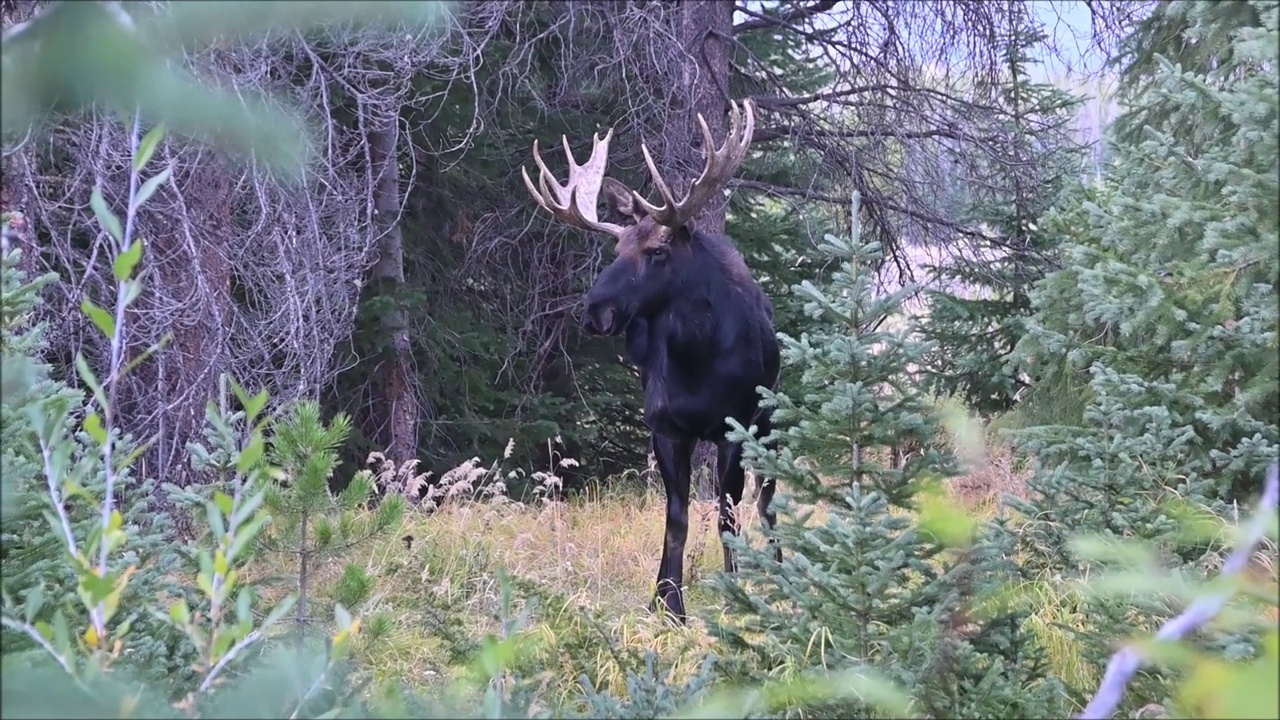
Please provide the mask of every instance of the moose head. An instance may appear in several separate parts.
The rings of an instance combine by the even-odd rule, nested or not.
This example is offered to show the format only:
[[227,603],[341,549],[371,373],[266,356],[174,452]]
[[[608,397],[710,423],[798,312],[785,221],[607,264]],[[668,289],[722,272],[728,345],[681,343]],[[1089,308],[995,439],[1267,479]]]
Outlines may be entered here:
[[[661,311],[692,273],[699,273],[699,263],[689,261],[695,251],[687,224],[713,196],[721,192],[748,152],[754,129],[754,106],[748,98],[742,112],[736,103],[731,103],[729,130],[723,144],[717,149],[703,115],[696,116],[707,153],[704,169],[679,202],[658,170],[645,143],[640,147],[662,204],[656,206],[618,180],[605,176],[612,128],[602,138],[594,134],[592,152],[584,165],[575,163],[567,137],[562,137],[570,175],[563,186],[555,179],[541,157],[536,139],[533,145],[533,157],[540,171],[537,187],[522,166],[525,184],[539,206],[567,225],[610,235],[616,240],[614,260],[599,276],[585,298],[584,329],[591,334],[618,335],[634,317],[647,318]],[[607,207],[624,225],[598,219],[597,209],[602,189]]]

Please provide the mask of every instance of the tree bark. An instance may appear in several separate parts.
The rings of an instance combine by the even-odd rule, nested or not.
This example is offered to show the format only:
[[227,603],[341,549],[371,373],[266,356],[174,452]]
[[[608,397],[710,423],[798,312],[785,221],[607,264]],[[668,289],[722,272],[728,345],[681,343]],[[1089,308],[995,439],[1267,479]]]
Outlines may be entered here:
[[[130,375],[138,375],[130,391],[121,396],[122,417],[149,412],[141,406],[158,397],[169,405],[161,416],[156,439],[156,472],[183,487],[200,482],[200,475],[188,467],[186,444],[199,440],[204,427],[206,403],[219,396],[219,374],[227,366],[226,349],[234,310],[231,293],[232,267],[223,246],[208,240],[234,234],[234,182],[229,170],[220,160],[209,158],[175,181],[179,194],[188,199],[189,223],[207,232],[187,233],[179,220],[168,222],[145,247],[144,262],[151,266],[158,291],[171,298],[186,300],[185,306],[167,322],[172,341],[151,360],[140,365]],[[139,339],[129,336],[130,356],[137,356],[147,348]],[[153,302],[144,291],[142,302]]]
[[[678,31],[687,56],[682,78],[689,102],[688,112],[674,122],[682,142],[668,143],[670,164],[679,180],[668,178],[668,182],[677,185],[672,192],[683,193],[700,173],[706,158],[697,118],[699,113],[703,116],[715,142],[722,142],[727,126],[730,51],[728,39],[733,36],[733,0],[705,0],[682,3]],[[702,501],[716,499],[717,451],[713,443],[699,442],[695,449],[693,463],[694,496]],[[718,194],[700,210],[694,221],[695,226],[705,232],[724,233],[726,202],[722,194]]]
[[418,432],[419,410],[417,387],[409,330],[402,298],[398,297],[405,285],[403,237],[400,221],[401,184],[398,157],[398,127],[393,117],[386,126],[369,131],[369,150],[375,178],[375,214],[381,234],[378,244],[378,258],[372,269],[372,280],[377,294],[390,296],[390,306],[380,319],[387,343],[383,350],[376,376],[382,378],[381,393],[384,409],[380,432],[376,434],[388,457],[398,465],[418,457]]

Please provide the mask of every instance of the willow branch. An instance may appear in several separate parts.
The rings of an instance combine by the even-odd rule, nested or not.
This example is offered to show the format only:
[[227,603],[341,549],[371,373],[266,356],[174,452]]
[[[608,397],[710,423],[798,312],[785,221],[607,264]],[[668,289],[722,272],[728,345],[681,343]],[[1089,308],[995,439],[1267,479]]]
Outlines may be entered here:
[[[1128,645],[1112,656],[1098,690],[1083,712],[1076,717],[1082,720],[1109,718],[1123,697],[1128,683],[1144,661],[1141,652],[1135,645]],[[1242,541],[1229,556],[1222,569],[1221,577],[1226,578],[1239,574],[1246,567],[1256,545],[1265,535],[1271,519],[1271,515],[1280,499],[1280,466],[1273,463],[1267,471],[1262,497]],[[1154,636],[1159,641],[1171,641],[1181,639],[1207,623],[1223,609],[1234,593],[1229,590],[1203,597],[1192,603],[1184,612],[1167,622]]]

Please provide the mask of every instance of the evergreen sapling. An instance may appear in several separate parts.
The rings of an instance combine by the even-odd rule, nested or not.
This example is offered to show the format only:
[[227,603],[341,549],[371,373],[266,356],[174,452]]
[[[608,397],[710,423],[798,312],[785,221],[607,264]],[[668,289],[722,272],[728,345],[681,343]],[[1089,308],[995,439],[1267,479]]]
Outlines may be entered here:
[[[776,413],[777,431],[767,439],[737,425],[730,436],[744,441],[744,456],[752,471],[779,478],[778,525],[769,535],[785,550],[781,565],[770,552],[737,543],[742,559],[738,575],[718,575],[713,584],[726,597],[727,611],[706,620],[731,653],[729,671],[753,680],[823,671],[873,670],[906,692],[913,711],[936,717],[1048,716],[1062,711],[1056,682],[1047,679],[1038,651],[1014,615],[995,601],[1012,576],[1007,547],[993,527],[976,527],[960,518],[960,532],[945,529],[929,516],[942,502],[936,498],[916,510],[918,493],[955,472],[953,459],[939,440],[939,421],[908,374],[926,350],[901,310],[911,287],[876,297],[873,279],[879,247],[859,240],[856,203],[851,240],[827,236],[820,249],[840,265],[823,287],[807,282],[794,287],[814,324],[799,339],[782,336],[785,368],[800,374],[801,400],[760,389]],[[850,718],[879,715],[865,697],[808,704],[802,710]],[[906,441],[923,449],[897,469],[886,464],[889,449]]]

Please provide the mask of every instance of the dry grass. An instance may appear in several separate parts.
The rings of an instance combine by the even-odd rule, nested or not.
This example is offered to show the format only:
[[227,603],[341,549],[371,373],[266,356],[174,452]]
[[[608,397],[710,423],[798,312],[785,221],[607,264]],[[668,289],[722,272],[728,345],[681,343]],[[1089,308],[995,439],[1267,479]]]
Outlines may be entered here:
[[[569,501],[552,500],[548,491],[526,505],[509,500],[501,491],[475,490],[498,477],[496,466],[487,469],[473,463],[442,479],[427,511],[410,511],[400,526],[345,560],[359,563],[376,578],[380,598],[373,608],[393,618],[395,628],[390,637],[368,648],[370,663],[380,675],[429,684],[462,671],[462,659],[442,636],[476,638],[502,631],[500,569],[548,590],[551,597],[539,605],[518,601],[513,613],[524,616],[524,636],[534,644],[522,673],[544,678],[548,694],[559,700],[577,692],[581,667],[593,667],[597,688],[625,694],[627,670],[636,667],[628,652],[656,651],[677,681],[695,672],[713,645],[700,621],[679,628],[648,612],[662,541],[665,497],[654,489],[604,496],[592,494]],[[1052,671],[1074,687],[1095,686],[1100,669],[1082,661],[1079,644],[1072,631],[1088,627],[1082,586],[1045,577],[1025,584],[1019,593],[1034,609],[1026,624],[1046,647]],[[1001,512],[1001,495],[1026,496],[1026,476],[1006,449],[997,447],[969,460],[968,472],[948,483],[953,496],[981,519]],[[708,575],[720,569],[722,561],[715,502],[694,502],[691,509],[686,572],[686,602],[693,611],[717,606],[720,600],[704,586]],[[761,543],[751,481],[740,510],[742,525],[753,545]],[[535,476],[547,490],[559,483],[553,472]],[[823,523],[826,514],[818,507],[814,521]],[[336,574],[337,567],[319,570],[328,575]]]
[[[632,496],[586,498],[572,502],[550,501],[524,505],[501,498],[446,505],[435,512],[411,512],[393,534],[362,549],[354,560],[377,578],[382,610],[395,617],[396,629],[391,638],[370,648],[373,665],[389,675],[428,682],[463,669],[439,636],[438,622],[462,622],[465,626],[449,628],[458,637],[473,638],[502,631],[500,569],[551,590],[555,597],[539,608],[519,602],[515,613],[528,615],[525,634],[535,644],[530,664],[557,680],[559,694],[575,692],[584,652],[598,670],[597,682],[615,692],[625,691],[627,660],[610,651],[610,647],[655,651],[671,664],[676,677],[696,671],[712,643],[698,622],[678,629],[648,611],[662,539],[663,497],[651,491]],[[691,606],[704,606],[715,601],[700,587],[707,574],[719,569],[722,563],[714,503],[693,503],[686,568],[687,600]],[[446,613],[448,618],[433,618],[429,608]],[[593,625],[584,609],[602,621],[602,626]]]
[[[712,642],[697,620],[678,628],[649,612],[662,540],[665,497],[654,488],[613,495],[590,493],[570,501],[552,500],[546,492],[530,503],[514,503],[493,480],[499,471],[472,462],[443,477],[423,509],[408,513],[399,526],[342,561],[355,561],[376,578],[380,597],[375,607],[394,618],[395,629],[389,640],[370,647],[374,666],[387,674],[429,682],[462,669],[438,633],[445,614],[466,626],[450,628],[456,636],[472,638],[501,631],[499,569],[550,590],[556,597],[548,606],[517,608],[529,614],[526,634],[543,648],[534,655],[544,668],[570,671],[563,684],[577,683],[572,662],[555,648],[574,643],[593,646],[600,685],[614,691],[625,690],[625,664],[608,646],[655,651],[681,675],[697,670]],[[721,569],[722,557],[715,502],[692,502],[685,572],[686,602],[692,610],[716,606],[719,600],[704,587],[708,575]],[[954,483],[959,498],[985,516],[995,512],[997,495],[1010,486],[1007,469],[985,467],[964,482]],[[748,493],[738,511],[743,528],[754,545],[761,542],[753,481],[748,480]],[[391,486],[412,485],[416,481],[402,470],[384,466],[382,475],[397,475]],[[553,488],[559,480],[552,472],[537,475],[545,488]],[[317,577],[337,577],[339,567],[316,568]],[[984,492],[979,490],[983,477],[1001,481]],[[605,627],[594,627],[581,610],[600,618]],[[825,522],[824,508],[816,508],[812,522]]]

